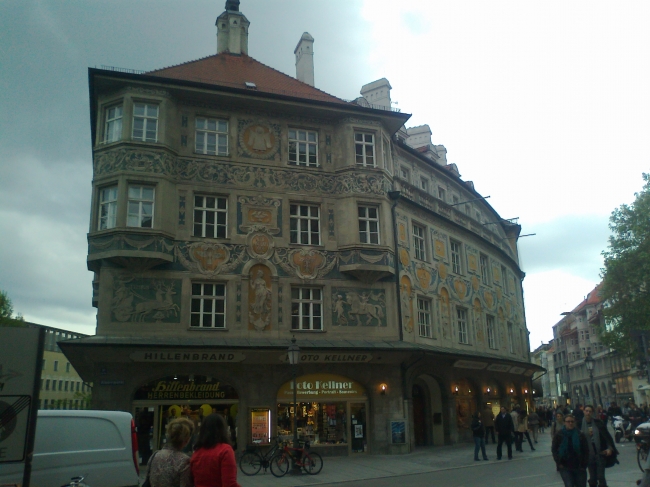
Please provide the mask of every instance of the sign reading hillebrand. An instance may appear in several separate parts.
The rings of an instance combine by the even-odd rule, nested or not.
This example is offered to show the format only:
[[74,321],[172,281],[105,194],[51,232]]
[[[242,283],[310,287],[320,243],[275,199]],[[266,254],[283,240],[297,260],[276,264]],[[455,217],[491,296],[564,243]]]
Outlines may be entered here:
[[245,359],[245,355],[239,352],[221,351],[217,352],[211,351],[164,351],[142,352],[135,352],[129,355],[132,361],[139,362],[229,362],[240,362]]
[[[344,353],[303,353],[300,357],[300,363],[364,363],[372,360],[372,355],[363,353],[358,354]],[[288,363],[288,354],[283,354],[280,358],[281,362]]]
[[[300,399],[314,399],[319,398],[328,399],[340,399],[348,397],[362,397],[366,395],[365,388],[358,383],[350,379],[341,376],[330,374],[312,374],[299,377],[296,380],[296,396]],[[278,393],[278,400],[286,401],[293,399],[293,381],[289,381],[282,385]]]
[[201,383],[176,381],[172,380],[160,380],[143,387],[136,391],[135,400],[174,400],[217,399],[236,399],[237,395],[232,387],[218,382]]

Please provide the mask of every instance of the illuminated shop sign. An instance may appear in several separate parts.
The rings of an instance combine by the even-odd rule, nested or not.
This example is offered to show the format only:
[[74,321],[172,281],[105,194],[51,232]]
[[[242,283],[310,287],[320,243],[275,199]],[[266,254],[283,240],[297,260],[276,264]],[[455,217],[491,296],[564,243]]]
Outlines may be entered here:
[[[296,380],[296,394],[299,399],[314,399],[318,398],[327,399],[340,399],[348,397],[362,397],[366,395],[365,388],[357,382],[341,376],[330,374],[312,374],[299,377]],[[285,401],[293,399],[293,381],[289,381],[282,385],[278,393],[278,400]]]
[[236,392],[232,386],[216,381],[204,382],[196,381],[174,380],[172,377],[152,382],[139,388],[135,394],[134,400],[194,400],[217,399],[237,399],[238,397]]
[[182,350],[178,351],[162,351],[140,352],[135,352],[129,355],[132,361],[139,362],[219,362],[223,363],[230,362],[240,362],[245,359],[245,355],[239,352],[225,351],[185,351]]

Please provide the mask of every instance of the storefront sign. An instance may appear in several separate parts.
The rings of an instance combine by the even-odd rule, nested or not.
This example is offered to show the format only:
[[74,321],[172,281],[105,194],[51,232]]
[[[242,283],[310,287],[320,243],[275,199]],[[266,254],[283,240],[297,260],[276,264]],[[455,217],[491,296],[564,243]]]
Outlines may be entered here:
[[[300,363],[365,363],[372,360],[372,355],[365,353],[349,353],[335,352],[333,353],[303,353],[300,357]],[[280,358],[281,362],[288,363],[288,354],[283,354]]]
[[458,360],[454,363],[454,367],[468,369],[483,370],[488,364],[484,362],[479,362],[463,360]]
[[223,363],[232,362],[240,362],[245,359],[245,355],[239,352],[225,351],[193,351],[183,350],[175,351],[162,351],[140,352],[135,352],[129,355],[132,361],[139,362],[219,362]]
[[497,372],[507,372],[512,368],[508,365],[496,364],[492,364],[487,367],[487,370]]
[[[296,380],[296,394],[299,400],[336,399],[342,399],[350,397],[362,397],[366,395],[365,388],[358,383],[350,379],[341,376],[330,374],[314,374],[298,377]],[[292,400],[293,396],[293,381],[289,381],[282,385],[278,393],[278,400],[283,401]]]
[[188,382],[170,379],[166,379],[153,382],[142,387],[135,393],[134,400],[198,400],[221,399],[237,399],[238,397],[233,387],[216,381],[202,383],[196,382]]
[[120,386],[125,384],[125,380],[102,380],[98,383],[102,386]]
[[526,369],[521,367],[513,367],[510,369],[510,373],[515,374],[521,374],[526,371]]

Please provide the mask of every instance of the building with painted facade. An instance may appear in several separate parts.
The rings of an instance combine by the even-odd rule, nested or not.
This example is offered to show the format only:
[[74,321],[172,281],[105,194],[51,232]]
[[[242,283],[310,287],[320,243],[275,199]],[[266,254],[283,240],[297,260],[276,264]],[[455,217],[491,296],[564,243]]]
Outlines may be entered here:
[[[314,88],[313,38],[305,32],[295,49],[297,80],[264,65],[248,55],[248,21],[235,1],[229,1],[217,21],[217,55],[146,73],[89,68],[93,162],[93,204],[88,239],[88,268],[95,274],[93,303],[97,308],[97,335],[60,345],[85,380],[94,381],[93,407],[153,414],[153,444],[159,444],[162,427],[170,416],[184,414],[197,419],[214,411],[226,415],[240,446],[278,434],[290,438],[295,414],[299,433],[325,454],[402,453],[418,445],[440,445],[470,439],[469,420],[479,407],[530,403],[530,378],[539,367],[531,364],[517,251],[519,225],[501,218],[447,159],[445,147],[432,144],[429,126],[404,128],[410,116],[390,108],[390,84],[384,78],[363,86],[358,100],[346,101]],[[288,364],[287,349],[293,336],[302,352],[297,371],[298,407],[292,405],[294,368]]]

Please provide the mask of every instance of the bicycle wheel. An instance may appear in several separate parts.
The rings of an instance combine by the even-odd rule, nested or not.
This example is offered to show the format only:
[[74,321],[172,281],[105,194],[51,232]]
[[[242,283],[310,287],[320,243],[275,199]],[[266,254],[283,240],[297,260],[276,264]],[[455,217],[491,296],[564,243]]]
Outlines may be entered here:
[[322,469],[323,465],[323,461],[321,457],[318,453],[310,452],[309,453],[305,452],[303,459],[303,468],[305,472],[311,475],[315,475],[319,473]]
[[290,461],[287,455],[283,452],[279,452],[272,457],[270,461],[270,469],[272,474],[276,477],[283,477],[288,472],[290,465]]
[[645,467],[648,455],[648,450],[646,450],[642,448],[640,448],[637,452],[637,459],[638,465],[642,472],[644,472],[644,467]]
[[242,456],[240,460],[239,465],[240,469],[245,475],[250,476],[256,475],[261,469],[262,465],[262,458],[258,453],[254,452],[245,452]]

